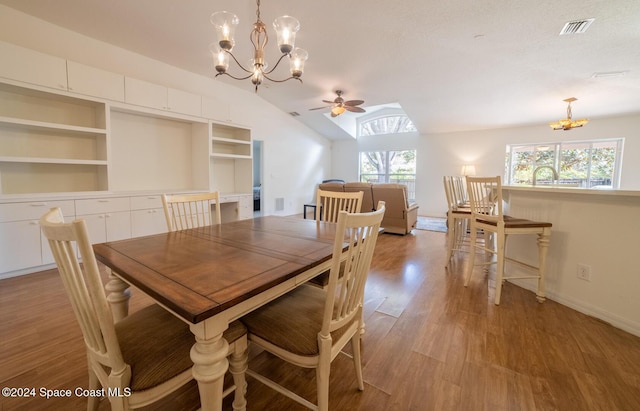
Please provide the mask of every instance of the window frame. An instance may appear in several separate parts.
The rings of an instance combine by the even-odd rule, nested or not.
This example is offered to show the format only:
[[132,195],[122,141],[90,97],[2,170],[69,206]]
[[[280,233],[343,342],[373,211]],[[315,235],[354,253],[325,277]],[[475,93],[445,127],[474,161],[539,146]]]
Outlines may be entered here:
[[[371,182],[371,179],[363,179],[362,165],[363,155],[365,153],[370,153],[374,152],[379,153],[384,153],[384,167],[385,173],[383,174],[378,173],[374,174],[370,173],[364,173],[364,175],[374,176],[374,175],[378,176],[376,183],[391,183],[402,184],[407,187],[407,197],[409,201],[415,201],[415,190],[417,178],[417,149],[390,149],[388,150],[364,150],[358,152],[358,181],[363,182]],[[413,152],[414,160],[414,173],[410,174],[400,173],[392,173],[392,165],[390,164],[389,153],[393,152],[399,153],[406,152]],[[414,179],[403,179],[395,178],[395,183],[389,176],[412,176]],[[382,176],[382,182],[380,180]]]
[[[357,124],[356,133],[357,137],[364,137],[384,135],[402,134],[411,133],[417,133],[417,129],[414,123],[404,111],[400,108],[387,108],[373,112],[374,113],[358,117],[357,120]],[[362,133],[363,128],[366,123],[386,118],[390,118],[393,117],[399,117],[406,118],[411,124],[413,126],[413,130],[403,131],[397,131],[381,133],[365,134]]]
[[[533,172],[530,180],[523,182],[518,182],[514,181],[515,174],[514,159],[513,152],[520,148],[532,147],[533,160],[531,164],[532,171],[541,166],[548,165],[552,166],[558,172],[559,176],[558,182],[562,185],[562,161],[563,163],[562,155],[563,151],[580,146],[588,145],[589,155],[589,159],[586,168],[587,175],[585,179],[579,183],[582,188],[604,187],[599,185],[593,185],[592,182],[593,149],[595,145],[605,143],[615,143],[615,154],[611,178],[611,184],[606,186],[614,189],[618,189],[620,185],[622,162],[624,143],[624,138],[612,138],[610,139],[575,140],[556,142],[527,143],[507,144],[505,151],[505,172],[504,176],[505,184],[510,185],[521,185],[532,184]],[[553,159],[552,163],[540,161],[538,153],[553,150]]]

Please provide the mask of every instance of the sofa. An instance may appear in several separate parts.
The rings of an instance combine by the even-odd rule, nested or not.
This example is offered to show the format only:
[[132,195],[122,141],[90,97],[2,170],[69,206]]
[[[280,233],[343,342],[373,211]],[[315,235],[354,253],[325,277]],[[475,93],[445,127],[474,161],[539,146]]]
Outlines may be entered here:
[[417,221],[418,205],[415,203],[409,203],[406,192],[406,188],[403,184],[381,183],[347,182],[343,183],[335,182],[328,182],[319,184],[318,188],[323,190],[332,191],[344,191],[348,192],[363,191],[362,212],[369,212],[375,210],[378,201],[384,201],[386,209],[382,224],[385,232],[404,235],[409,233],[415,228]]

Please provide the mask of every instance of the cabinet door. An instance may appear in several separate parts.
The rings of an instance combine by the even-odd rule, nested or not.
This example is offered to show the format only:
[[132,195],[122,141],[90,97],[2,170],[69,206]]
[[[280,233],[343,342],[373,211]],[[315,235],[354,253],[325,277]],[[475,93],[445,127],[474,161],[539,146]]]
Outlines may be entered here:
[[186,114],[200,117],[202,115],[201,100],[201,96],[175,89],[169,88],[167,91],[168,109],[174,112]]
[[41,253],[40,228],[37,220],[27,220],[23,221],[0,223],[0,272],[3,273],[26,268],[37,266],[42,264]]
[[166,110],[168,109],[167,98],[167,87],[128,77],[125,77],[125,101],[128,103],[153,108]]
[[124,102],[124,76],[71,61],[67,61],[68,81],[69,90],[77,93],[104,98],[111,100]]
[[106,229],[106,241],[115,241],[123,239],[131,238],[131,213],[128,211],[124,212],[119,212],[107,213],[105,217]]
[[101,243],[109,241],[115,241],[123,239],[131,238],[131,214],[128,210],[124,212],[113,212],[101,214],[77,216],[85,220],[87,227],[90,240],[92,244]]
[[156,234],[168,231],[167,230],[166,221],[164,214],[164,210],[161,208],[154,209],[134,210],[131,214],[131,225],[132,237],[136,237]]
[[209,119],[227,122],[230,121],[230,111],[229,104],[225,102],[212,97],[202,96],[202,116]]
[[11,79],[53,88],[67,90],[67,77],[66,60],[61,58],[56,57],[17,46],[10,43],[0,42],[0,76]]

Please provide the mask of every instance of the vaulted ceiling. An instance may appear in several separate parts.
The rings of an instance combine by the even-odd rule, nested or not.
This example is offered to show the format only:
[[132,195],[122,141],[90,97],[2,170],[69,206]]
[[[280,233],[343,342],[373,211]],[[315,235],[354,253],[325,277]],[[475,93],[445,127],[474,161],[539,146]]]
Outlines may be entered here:
[[[321,99],[334,100],[334,89],[344,90],[344,99],[365,99],[364,107],[398,102],[423,134],[541,124],[565,117],[566,104],[562,100],[569,97],[579,98],[572,106],[575,118],[594,118],[640,112],[640,0],[457,0],[441,1],[325,0],[321,1],[263,0],[261,6],[261,17],[271,31],[266,60],[274,63],[277,57],[272,20],[283,14],[295,16],[302,23],[296,44],[310,53],[303,78],[304,82],[267,83],[258,90],[259,95],[284,111],[300,113],[297,119],[330,139],[351,138],[323,114],[324,110],[308,111],[323,104]],[[215,75],[208,47],[216,38],[209,20],[211,12],[227,9],[240,17],[234,52],[243,63],[251,57],[248,35],[256,16],[256,3],[248,0],[146,0],[124,1],[85,0],[0,0],[2,4],[82,34],[205,76]],[[559,32],[568,21],[595,18],[586,33],[560,36]],[[253,89],[248,79],[242,82],[220,77],[216,79],[247,90]]]

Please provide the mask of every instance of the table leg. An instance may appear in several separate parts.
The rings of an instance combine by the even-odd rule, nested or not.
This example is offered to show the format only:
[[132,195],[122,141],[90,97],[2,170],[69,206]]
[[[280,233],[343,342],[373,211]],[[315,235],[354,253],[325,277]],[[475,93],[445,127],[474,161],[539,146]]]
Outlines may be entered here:
[[[221,333],[209,339],[205,339],[196,335],[196,342],[189,353],[194,364],[192,371],[194,377],[198,384],[202,411],[222,411],[223,387],[224,377],[229,365],[227,358],[228,345]],[[196,332],[192,326],[192,332]]]
[[109,279],[104,289],[110,293],[107,296],[107,301],[110,303],[115,323],[128,316],[129,301],[131,295],[128,284],[115,275],[110,268],[107,268],[108,276]]

